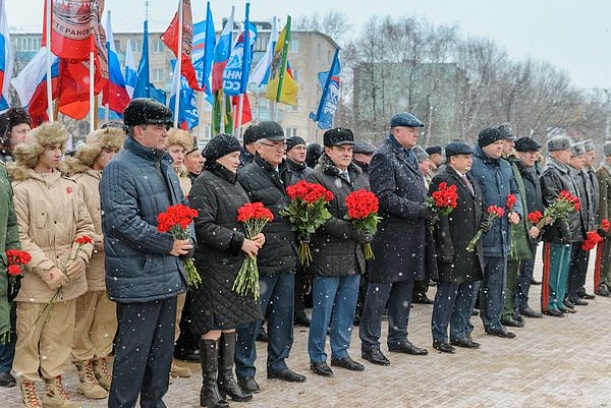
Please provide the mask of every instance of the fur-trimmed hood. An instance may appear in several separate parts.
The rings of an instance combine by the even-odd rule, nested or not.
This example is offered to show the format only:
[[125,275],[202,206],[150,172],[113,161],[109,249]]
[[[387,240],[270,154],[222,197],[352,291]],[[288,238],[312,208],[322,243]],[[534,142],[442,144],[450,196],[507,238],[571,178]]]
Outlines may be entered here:
[[60,144],[62,152],[65,148],[68,136],[65,126],[57,121],[52,123],[45,123],[29,132],[26,137],[25,142],[15,147],[13,154],[16,164],[25,168],[33,168],[37,165],[40,155],[45,151],[45,147],[51,145]]

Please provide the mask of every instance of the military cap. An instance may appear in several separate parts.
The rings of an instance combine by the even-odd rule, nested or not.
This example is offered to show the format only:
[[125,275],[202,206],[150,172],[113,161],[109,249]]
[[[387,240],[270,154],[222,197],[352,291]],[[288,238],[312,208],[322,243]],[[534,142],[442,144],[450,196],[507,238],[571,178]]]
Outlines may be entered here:
[[540,150],[541,146],[538,142],[529,137],[521,137],[515,141],[515,150],[519,152],[532,152]]
[[334,146],[347,145],[354,145],[354,137],[353,132],[349,129],[340,127],[328,130],[324,134],[324,145],[328,147]]
[[406,112],[400,112],[402,113],[397,113],[392,116],[390,120],[390,126],[391,128],[399,126],[408,127],[423,127],[424,123],[418,119],[418,118],[411,114]]
[[547,148],[548,152],[567,150],[571,149],[571,139],[567,136],[562,135],[558,135],[550,138],[547,142]]
[[153,124],[171,126],[172,124],[172,114],[171,110],[162,104],[152,99],[146,98],[137,98],[132,100],[124,110],[124,121],[125,125],[130,126]]
[[472,148],[467,144],[463,142],[459,141],[454,141],[445,146],[445,154],[447,158],[456,155],[468,155],[473,154]]
[[571,157],[574,157],[582,155],[586,153],[586,151],[585,146],[583,142],[577,142],[572,144],[571,144],[570,148],[571,152]]

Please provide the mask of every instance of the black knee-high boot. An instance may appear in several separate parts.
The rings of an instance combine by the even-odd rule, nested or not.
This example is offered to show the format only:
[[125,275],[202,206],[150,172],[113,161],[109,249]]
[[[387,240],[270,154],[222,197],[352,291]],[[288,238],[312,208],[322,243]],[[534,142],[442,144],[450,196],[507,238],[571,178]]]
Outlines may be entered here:
[[218,358],[219,356],[218,341],[214,340],[204,340],[203,338],[200,342],[201,370],[202,368],[203,384],[200,393],[200,406],[212,408],[228,408],[229,404],[220,395],[217,383],[218,371]]
[[221,394],[224,398],[228,395],[233,401],[244,402],[249,401],[253,398],[252,394],[243,391],[236,381],[233,370],[234,364],[234,359],[236,340],[236,332],[231,333],[223,333],[221,337],[219,346],[220,350],[219,353],[220,359],[219,364],[218,387]]

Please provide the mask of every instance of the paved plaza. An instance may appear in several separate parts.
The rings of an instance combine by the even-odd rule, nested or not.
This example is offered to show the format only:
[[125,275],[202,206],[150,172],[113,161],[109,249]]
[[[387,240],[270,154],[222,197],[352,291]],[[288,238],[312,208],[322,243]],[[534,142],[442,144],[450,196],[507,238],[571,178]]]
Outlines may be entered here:
[[[294,344],[288,364],[294,370],[308,376],[306,383],[294,384],[265,379],[265,343],[258,343],[257,379],[263,390],[250,402],[241,404],[230,402],[230,406],[246,408],[371,407],[449,407],[453,408],[524,407],[563,407],[578,408],[611,406],[611,339],[609,335],[611,315],[611,299],[598,297],[586,306],[578,307],[578,312],[563,318],[545,317],[541,319],[527,319],[525,328],[511,329],[518,335],[514,340],[485,336],[479,316],[472,319],[476,327],[472,337],[482,345],[479,350],[457,349],[456,354],[441,354],[431,347],[430,321],[432,306],[416,304],[412,309],[409,327],[409,338],[415,344],[429,349],[429,356],[416,356],[388,353],[384,343],[382,350],[392,362],[388,367],[375,366],[360,359],[360,344],[356,327],[352,337],[351,356],[366,365],[365,372],[352,372],[334,367],[334,378],[317,377],[310,371],[306,345],[308,332],[306,328],[296,327]],[[193,377],[184,379],[175,379],[165,399],[168,407],[198,407],[201,376],[198,364],[185,364],[193,370]],[[77,379],[76,370],[71,366],[66,375],[67,390],[74,399],[82,402],[82,408],[106,407],[106,400],[86,400],[75,394]],[[0,388],[0,407],[20,407],[20,400],[18,388]],[[532,295],[537,301],[541,286],[533,286]],[[592,280],[591,273],[588,277],[588,287],[591,292]],[[530,306],[539,306],[536,300]],[[434,295],[432,287],[428,296]]]

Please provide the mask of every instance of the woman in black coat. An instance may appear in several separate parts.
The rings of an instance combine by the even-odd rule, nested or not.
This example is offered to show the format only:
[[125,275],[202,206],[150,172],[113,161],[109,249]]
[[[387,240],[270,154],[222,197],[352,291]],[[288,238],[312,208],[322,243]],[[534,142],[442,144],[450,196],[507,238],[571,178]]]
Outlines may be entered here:
[[[200,405],[206,407],[228,407],[224,398],[226,394],[236,401],[249,401],[253,396],[243,392],[235,380],[233,370],[233,361],[237,326],[255,321],[261,317],[259,304],[250,293],[243,297],[231,289],[246,256],[255,257],[265,240],[262,233],[250,240],[245,237],[243,225],[237,221],[237,210],[249,201],[247,194],[237,182],[237,172],[240,162],[240,145],[236,138],[228,135],[218,135],[207,145],[203,155],[206,159],[205,170],[192,187],[190,198],[190,205],[199,211],[194,223],[198,243],[195,254],[195,263],[204,283],[193,292],[191,331],[201,335],[200,345],[203,385],[200,394]],[[221,332],[224,340],[219,348]]]

